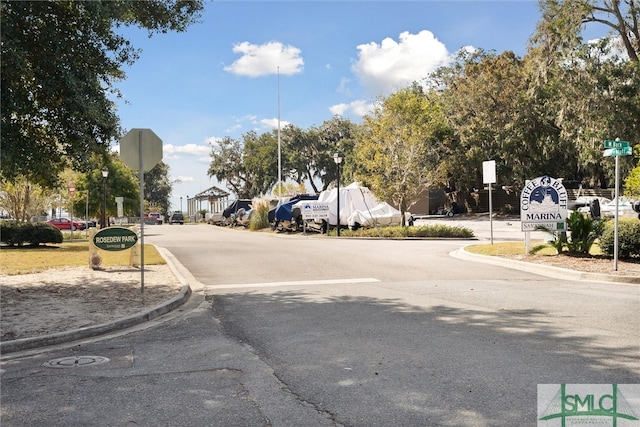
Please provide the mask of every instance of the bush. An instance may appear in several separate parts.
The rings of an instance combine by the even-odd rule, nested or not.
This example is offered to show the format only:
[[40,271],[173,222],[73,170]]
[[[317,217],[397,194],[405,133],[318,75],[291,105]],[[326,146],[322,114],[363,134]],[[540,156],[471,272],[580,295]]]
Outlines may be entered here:
[[2,221],[0,224],[0,240],[5,243],[11,246],[20,246],[28,242],[32,246],[37,246],[44,243],[53,243],[58,244],[63,242],[62,232],[51,224],[45,223],[15,222],[17,221]]
[[[341,230],[341,235],[347,237],[367,237],[390,238],[469,238],[474,237],[473,231],[465,227],[454,227],[446,225],[436,224],[435,225],[413,226],[408,227],[394,226],[371,228],[363,228],[356,230]],[[337,232],[333,230],[328,234],[333,235]]]
[[570,232],[570,239],[567,243],[568,252],[588,254],[593,244],[600,236],[602,234],[604,222],[602,220],[594,219],[589,215],[583,214],[574,210],[567,220],[567,225]]
[[252,211],[249,225],[249,229],[253,231],[259,230],[270,227],[268,219],[268,214],[270,209],[270,205],[268,201],[263,199],[255,202],[252,205]]
[[[636,257],[640,256],[640,220],[633,218],[620,218],[618,226],[618,255],[623,258]],[[614,229],[615,224],[613,220],[609,220],[605,223],[603,232],[600,238],[599,245],[602,251],[607,254],[613,255],[615,242]]]
[[569,237],[567,237],[567,233],[552,231],[542,227],[539,229],[553,235],[553,240],[541,245],[535,247],[530,252],[534,254],[543,249],[550,246],[554,248],[558,254],[562,253],[565,249],[571,253],[589,254],[593,243],[601,236],[604,225],[604,220],[594,219],[590,216],[574,210],[567,219],[567,226],[569,233]]

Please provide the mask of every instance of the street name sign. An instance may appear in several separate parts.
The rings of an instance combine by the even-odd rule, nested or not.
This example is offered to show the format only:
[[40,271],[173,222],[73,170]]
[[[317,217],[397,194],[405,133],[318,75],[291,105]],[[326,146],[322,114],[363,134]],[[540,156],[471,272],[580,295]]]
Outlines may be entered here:
[[604,143],[604,147],[605,149],[612,148],[622,148],[629,147],[630,145],[628,141],[610,140],[605,140]]
[[632,147],[628,146],[624,147],[625,146],[621,147],[617,147],[605,149],[603,155],[604,157],[619,156],[623,156],[632,155]]

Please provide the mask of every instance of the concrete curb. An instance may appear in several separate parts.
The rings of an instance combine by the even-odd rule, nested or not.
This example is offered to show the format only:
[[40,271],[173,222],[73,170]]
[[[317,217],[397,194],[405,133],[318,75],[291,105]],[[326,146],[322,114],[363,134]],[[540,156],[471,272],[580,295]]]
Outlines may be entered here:
[[628,276],[615,276],[611,274],[583,272],[547,265],[503,258],[495,256],[480,255],[467,252],[464,247],[450,252],[450,256],[461,259],[490,264],[511,268],[542,275],[549,277],[566,280],[589,281],[636,285],[640,285],[640,277]]
[[94,337],[117,331],[126,329],[155,319],[181,306],[187,302],[192,294],[192,289],[185,279],[177,270],[173,263],[173,258],[163,255],[167,252],[159,250],[182,285],[181,289],[175,297],[152,308],[146,311],[120,319],[78,329],[43,336],[26,338],[10,341],[0,342],[0,354],[4,355],[10,353],[61,344]]

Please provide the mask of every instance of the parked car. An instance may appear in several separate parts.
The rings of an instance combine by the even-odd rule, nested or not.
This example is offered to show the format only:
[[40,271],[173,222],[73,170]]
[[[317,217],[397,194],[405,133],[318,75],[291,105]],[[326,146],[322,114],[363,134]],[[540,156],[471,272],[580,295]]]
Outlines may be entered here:
[[173,224],[176,223],[180,224],[184,224],[184,217],[182,213],[180,212],[176,212],[174,213],[173,213],[169,221],[169,224]]
[[76,222],[84,223],[85,224],[85,228],[89,228],[96,227],[96,221],[90,219],[88,220],[77,218],[72,219]]
[[148,216],[150,218],[155,218],[157,226],[163,224],[164,220],[164,216],[158,212],[150,212]]
[[86,228],[86,224],[83,222],[75,220],[73,222],[68,218],[55,218],[48,221],[47,222],[53,225],[57,228],[61,230],[73,230],[71,231],[79,230],[83,230]]

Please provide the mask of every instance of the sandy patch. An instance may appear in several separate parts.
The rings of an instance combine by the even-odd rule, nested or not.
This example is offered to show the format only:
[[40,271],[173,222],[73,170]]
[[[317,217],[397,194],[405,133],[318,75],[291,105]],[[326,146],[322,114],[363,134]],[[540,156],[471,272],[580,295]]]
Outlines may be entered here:
[[34,274],[0,276],[0,341],[4,341],[39,336],[76,329],[115,320],[147,310],[176,296],[182,286],[168,265],[145,265],[145,286],[143,294],[141,290],[141,274],[139,269],[130,267],[115,267],[102,270],[93,270],[87,267],[56,269]]

